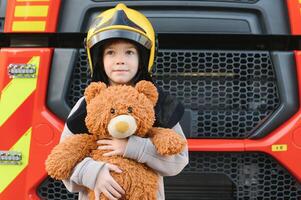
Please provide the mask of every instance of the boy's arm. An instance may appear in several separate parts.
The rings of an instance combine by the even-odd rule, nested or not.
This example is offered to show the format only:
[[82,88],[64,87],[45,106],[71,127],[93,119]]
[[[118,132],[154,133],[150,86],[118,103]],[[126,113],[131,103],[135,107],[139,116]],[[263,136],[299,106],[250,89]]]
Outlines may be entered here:
[[[169,156],[162,156],[158,154],[150,138],[143,138],[135,136],[131,136],[128,141],[128,143],[125,151],[124,156],[138,161],[139,162],[144,163],[156,171],[163,176],[172,176],[176,175],[182,171],[184,167],[188,164],[188,148],[186,144],[183,151],[177,155]],[[182,136],[186,140],[185,136],[179,123],[177,123],[173,128],[173,130]]]
[[[75,166],[71,175],[70,179],[67,179],[63,180],[63,182],[67,189],[71,192],[79,192],[85,190],[85,187],[87,187],[93,190],[94,190],[96,180],[99,172],[105,164],[97,161],[96,161],[89,157],[86,157],[86,158]],[[64,129],[61,135],[60,142],[64,140],[67,137],[73,135],[73,134],[69,129],[65,123],[65,125]],[[83,101],[84,97],[78,100],[78,101],[72,109],[69,115],[69,116],[77,110],[81,102]]]

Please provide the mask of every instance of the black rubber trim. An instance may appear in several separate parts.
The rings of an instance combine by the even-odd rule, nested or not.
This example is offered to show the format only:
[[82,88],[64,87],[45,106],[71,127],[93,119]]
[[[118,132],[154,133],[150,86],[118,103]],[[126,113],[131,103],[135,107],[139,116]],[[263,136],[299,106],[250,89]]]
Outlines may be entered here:
[[[301,50],[301,35],[263,35],[241,34],[158,34],[158,38],[161,49],[166,47],[171,48],[208,49],[217,50],[263,50],[278,51]],[[26,33],[0,33],[0,47],[42,47],[65,48],[84,48],[83,43],[86,33]],[[177,40],[177,43],[173,42]]]
[[250,131],[254,133],[248,137],[252,139],[257,139],[262,138],[267,135],[276,128],[291,117],[295,113],[298,111],[299,106],[299,102],[298,95],[299,97],[298,88],[298,84],[296,74],[297,74],[295,65],[294,60],[294,53],[290,52],[272,52],[271,55],[276,74],[278,90],[279,90],[278,94],[280,95],[280,100],[281,104],[271,115],[264,123],[260,124],[260,127],[254,132]]
[[67,97],[71,76],[73,71],[74,61],[77,55],[77,51],[73,49],[55,49],[53,54],[52,65],[50,73],[50,77],[48,86],[47,97],[47,106],[56,116],[65,121],[71,109],[67,102]]

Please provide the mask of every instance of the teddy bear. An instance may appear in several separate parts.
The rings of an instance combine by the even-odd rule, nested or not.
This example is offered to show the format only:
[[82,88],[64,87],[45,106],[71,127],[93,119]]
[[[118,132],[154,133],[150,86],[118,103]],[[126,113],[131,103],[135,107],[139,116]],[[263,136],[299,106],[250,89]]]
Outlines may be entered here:
[[[156,172],[144,164],[122,156],[103,156],[103,154],[109,150],[103,150],[97,149],[98,146],[96,141],[100,139],[106,139],[114,137],[119,138],[125,138],[134,135],[145,138],[150,138],[156,149],[158,154],[166,156],[174,155],[180,153],[186,144],[186,140],[171,129],[167,128],[153,127],[155,119],[155,114],[154,107],[158,99],[158,94],[157,89],[150,81],[140,81],[134,86],[124,85],[108,86],[104,83],[100,82],[92,82],[86,89],[84,94],[87,105],[87,114],[85,121],[89,133],[76,134],[69,137],[54,147],[48,157],[45,163],[47,173],[53,178],[59,180],[68,179],[71,175],[71,173],[76,164],[88,156],[95,160],[113,164],[118,166],[122,171],[122,173],[110,172],[112,176],[124,190],[125,194],[121,199],[156,199],[158,188],[158,176]],[[94,193],[91,189],[89,192],[89,198],[94,200]],[[107,199],[102,193],[100,199]]]

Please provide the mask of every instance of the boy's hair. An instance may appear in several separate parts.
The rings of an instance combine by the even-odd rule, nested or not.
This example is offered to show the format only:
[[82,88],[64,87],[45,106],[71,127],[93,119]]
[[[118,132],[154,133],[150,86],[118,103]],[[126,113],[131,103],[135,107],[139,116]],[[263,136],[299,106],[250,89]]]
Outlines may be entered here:
[[[148,63],[150,51],[141,45],[137,43],[130,40],[128,40],[122,39],[134,45],[138,51],[139,59],[138,69],[136,74],[131,81],[132,84],[136,84],[138,82],[142,80],[145,80],[153,82],[153,81],[148,70]],[[93,70],[94,72],[92,77],[92,81],[95,82],[101,81],[109,85],[109,79],[105,72],[104,68],[103,59],[103,52],[106,45],[102,44],[96,45],[91,49],[92,57],[93,62],[94,60]],[[110,39],[105,42],[106,44],[111,43],[113,43],[116,39]]]

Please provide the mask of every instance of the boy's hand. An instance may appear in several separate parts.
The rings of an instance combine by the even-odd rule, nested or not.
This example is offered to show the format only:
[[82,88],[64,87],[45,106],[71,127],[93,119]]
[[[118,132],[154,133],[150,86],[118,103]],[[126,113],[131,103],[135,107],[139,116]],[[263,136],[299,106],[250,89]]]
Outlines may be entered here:
[[128,142],[128,139],[127,138],[123,139],[113,138],[112,139],[98,140],[97,142],[98,146],[99,144],[98,149],[103,150],[110,150],[112,151],[102,154],[105,156],[124,155],[125,150]]
[[106,163],[99,173],[98,177],[97,178],[94,190],[95,198],[97,200],[99,200],[101,192],[105,196],[110,200],[116,200],[122,197],[123,194],[125,194],[124,190],[122,188],[113,178],[110,173],[110,171],[114,171],[118,173],[122,173],[122,172],[117,166],[112,164]]

